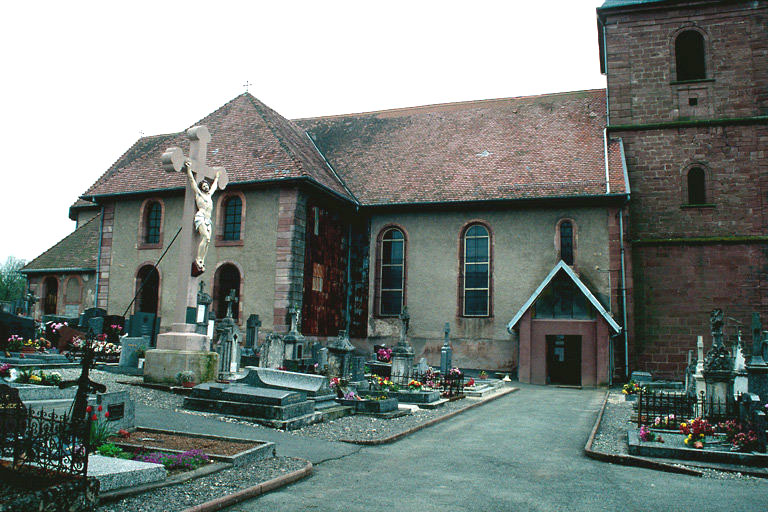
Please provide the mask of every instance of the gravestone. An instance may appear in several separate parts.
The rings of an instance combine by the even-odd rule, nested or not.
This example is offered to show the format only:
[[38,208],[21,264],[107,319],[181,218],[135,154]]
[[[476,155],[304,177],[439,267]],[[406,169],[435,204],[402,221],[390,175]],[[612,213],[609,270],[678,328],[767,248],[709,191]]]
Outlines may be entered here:
[[328,377],[337,377],[344,380],[350,380],[351,358],[354,348],[350,341],[346,331],[342,330],[337,337],[328,347]]
[[232,316],[232,306],[236,298],[233,290],[227,297],[228,304],[226,317],[220,321],[216,329],[218,343],[216,350],[219,355],[219,367],[218,380],[229,380],[235,377],[239,368],[238,341],[240,335],[238,327]]
[[447,375],[448,371],[452,368],[452,349],[450,345],[450,324],[446,321],[444,331],[444,343],[441,349],[441,358],[440,371],[442,375]]
[[733,395],[733,381],[735,375],[733,371],[733,361],[730,351],[722,342],[723,336],[723,311],[715,308],[710,315],[711,331],[713,342],[712,346],[705,359],[703,374],[706,386],[705,414],[714,416],[718,411],[710,410],[720,404],[724,407],[727,402],[732,401]]
[[149,338],[151,347],[155,345],[155,339],[159,329],[161,319],[155,315],[150,313],[139,313],[132,314],[126,322],[124,332],[128,334],[131,337],[139,337],[143,336]]
[[350,363],[350,371],[349,382],[357,384],[362,383],[366,381],[365,372],[365,368],[366,358],[362,356],[352,356]]
[[430,368],[428,364],[427,363],[426,358],[422,357],[419,361],[416,366],[416,373],[420,376],[426,374],[427,372]]
[[78,327],[84,330],[87,330],[89,326],[89,320],[92,318],[102,317],[106,316],[107,312],[101,308],[93,307],[84,310],[80,317]]
[[284,366],[284,358],[285,350],[282,337],[276,333],[269,333],[262,347],[260,352],[259,367],[264,368],[271,368],[276,369]]
[[733,348],[734,374],[735,372],[734,385],[734,397],[737,397],[742,394],[748,392],[748,380],[746,368],[746,363],[742,347],[742,340],[741,331],[739,328],[737,336],[737,342]]
[[88,325],[87,329],[92,331],[96,334],[100,334],[104,332],[105,317],[93,317],[88,320]]
[[109,428],[113,430],[125,429],[127,430],[135,427],[135,405],[127,391],[120,391],[116,392],[100,393],[96,395],[97,405],[101,405],[104,412],[109,412],[109,417],[107,420]]
[[412,377],[413,369],[414,352],[407,339],[407,334],[410,318],[406,306],[400,315],[401,327],[400,340],[396,346],[392,351],[392,357],[391,380],[396,384],[403,386],[407,386]]
[[26,339],[33,339],[35,334],[35,327],[33,319],[4,312],[0,312],[0,340],[2,340],[0,343],[4,343],[11,335],[19,335]]
[[768,403],[768,364],[764,358],[764,353],[768,344],[768,332],[762,331],[762,324],[758,313],[753,313],[752,318],[752,355],[749,364],[747,365],[748,383],[748,391],[759,396],[762,404]]
[[121,350],[119,362],[119,366],[126,368],[137,368],[139,357],[137,351],[140,349],[144,349],[145,353],[150,347],[149,340],[147,337],[136,337],[124,336],[121,340]]

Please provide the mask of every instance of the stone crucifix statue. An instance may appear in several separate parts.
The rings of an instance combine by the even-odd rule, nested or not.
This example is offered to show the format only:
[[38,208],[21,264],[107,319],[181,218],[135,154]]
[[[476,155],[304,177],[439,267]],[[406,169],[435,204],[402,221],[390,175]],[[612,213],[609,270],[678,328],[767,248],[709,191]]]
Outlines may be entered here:
[[200,125],[188,129],[186,133],[190,143],[189,157],[185,157],[182,149],[175,147],[168,148],[162,155],[162,166],[168,172],[185,172],[186,176],[184,207],[182,217],[182,228],[179,252],[179,277],[174,318],[175,323],[186,323],[188,308],[196,308],[197,281],[205,269],[205,258],[212,233],[211,215],[213,208],[212,196],[217,188],[224,189],[228,183],[227,171],[221,167],[211,167],[206,164],[207,144],[212,139],[206,126]]

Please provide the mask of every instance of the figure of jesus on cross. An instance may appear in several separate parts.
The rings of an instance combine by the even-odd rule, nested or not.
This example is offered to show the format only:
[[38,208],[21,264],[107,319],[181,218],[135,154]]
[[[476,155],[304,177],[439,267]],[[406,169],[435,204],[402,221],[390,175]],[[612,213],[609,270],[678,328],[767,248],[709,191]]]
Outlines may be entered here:
[[197,251],[197,256],[195,262],[198,271],[202,274],[205,270],[205,265],[204,263],[211,237],[212,229],[212,225],[211,218],[213,206],[212,197],[217,188],[221,170],[217,169],[213,183],[209,186],[207,180],[201,180],[199,187],[192,172],[192,163],[190,159],[186,159],[184,166],[187,175],[192,189],[195,195],[195,201],[197,208],[194,218],[194,226],[201,238]]

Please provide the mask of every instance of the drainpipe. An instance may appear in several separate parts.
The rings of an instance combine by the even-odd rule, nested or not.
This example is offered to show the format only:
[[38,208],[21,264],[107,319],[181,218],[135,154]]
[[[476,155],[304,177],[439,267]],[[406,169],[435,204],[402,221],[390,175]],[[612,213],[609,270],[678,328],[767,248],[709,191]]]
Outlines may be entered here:
[[608,69],[607,41],[606,34],[606,26],[604,21],[600,20],[602,30],[603,56],[603,67],[605,72],[606,80],[606,125],[610,126],[610,110],[609,99],[608,76],[609,76]]
[[625,262],[625,253],[623,233],[623,206],[619,213],[620,243],[620,256],[621,278],[622,299],[624,344],[625,356],[625,377],[629,378],[629,370],[628,363],[629,359],[628,354],[627,314],[626,285]]
[[93,307],[98,307],[99,286],[100,278],[101,255],[102,251],[103,226],[104,224],[104,207],[102,204],[101,208],[100,219],[100,225],[98,247],[97,260],[96,279],[95,286],[94,303]]
[[351,314],[350,310],[351,304],[352,284],[351,275],[351,257],[352,253],[351,249],[352,243],[352,225],[350,221],[348,228],[348,239],[347,262],[347,279],[346,308],[345,319],[345,323],[347,331],[347,335],[349,336],[351,327]]
[[611,194],[610,181],[609,169],[608,150],[608,139],[607,126],[604,129],[604,156],[605,168],[606,190],[606,194]]

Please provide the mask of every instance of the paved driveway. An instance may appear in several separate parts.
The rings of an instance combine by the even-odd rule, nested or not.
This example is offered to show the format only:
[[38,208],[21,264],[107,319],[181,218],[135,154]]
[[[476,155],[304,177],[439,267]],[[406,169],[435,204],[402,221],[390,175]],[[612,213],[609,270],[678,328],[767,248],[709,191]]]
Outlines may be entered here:
[[366,447],[357,452],[316,465],[314,475],[293,485],[232,507],[228,511],[424,511],[589,511],[596,510],[645,511],[768,511],[768,480],[719,480],[664,473],[640,468],[609,465],[583,457],[582,451],[604,396],[604,391],[563,389],[520,385],[520,391],[385,446]]

